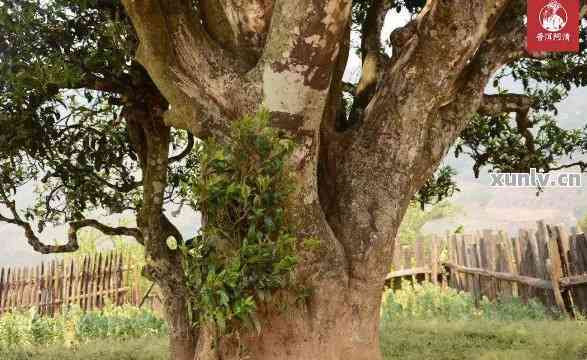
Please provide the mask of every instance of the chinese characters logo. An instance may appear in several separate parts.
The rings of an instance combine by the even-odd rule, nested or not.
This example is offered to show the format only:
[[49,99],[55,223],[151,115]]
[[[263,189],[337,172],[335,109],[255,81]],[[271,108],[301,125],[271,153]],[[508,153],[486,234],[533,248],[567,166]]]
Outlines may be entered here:
[[549,52],[575,52],[579,51],[579,0],[528,0],[528,23],[527,46],[528,51],[532,53]]

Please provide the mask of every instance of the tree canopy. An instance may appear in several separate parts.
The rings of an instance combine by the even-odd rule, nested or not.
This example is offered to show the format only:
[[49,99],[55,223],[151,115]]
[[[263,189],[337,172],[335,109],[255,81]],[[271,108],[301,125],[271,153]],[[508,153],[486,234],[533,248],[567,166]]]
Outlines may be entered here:
[[[137,45],[137,37],[120,2],[95,0],[79,1],[58,0],[42,3],[32,1],[4,1],[0,9],[0,45],[1,127],[2,201],[12,213],[1,219],[26,227],[25,221],[35,221],[40,232],[47,223],[55,224],[85,219],[89,211],[101,208],[110,214],[140,208],[141,196],[140,168],[136,150],[129,138],[129,130],[124,117],[124,107],[144,106],[144,96],[156,97],[163,107],[165,102],[143,69],[133,58]],[[586,129],[564,129],[556,121],[557,105],[573,87],[581,87],[587,85],[587,67],[583,40],[580,54],[550,54],[536,58],[523,58],[512,63],[497,75],[493,84],[498,90],[496,94],[486,96],[478,114],[460,137],[455,148],[455,155],[467,154],[473,158],[475,176],[484,167],[490,171],[523,172],[533,168],[546,172],[575,166],[584,171],[586,164],[581,160],[568,160],[587,151]],[[369,65],[367,60],[373,51],[382,62],[388,61],[380,35],[385,17],[406,10],[415,16],[426,3],[421,0],[392,2],[372,0],[353,1],[353,30],[361,34],[360,54],[364,60],[363,76],[358,84],[346,84],[341,95],[346,96],[346,110],[339,116],[340,128],[348,128],[361,119],[356,115],[369,99]],[[187,199],[178,192],[180,181],[186,176],[185,161],[193,146],[193,136],[176,130],[169,144],[179,152],[172,162],[184,160],[180,167],[171,165],[167,201],[182,204]],[[441,200],[458,190],[453,178],[455,171],[445,166],[421,188],[415,199],[423,205]],[[13,197],[18,189],[31,182],[41,182],[34,207],[14,212]],[[510,76],[523,84],[524,94],[512,94],[500,87],[500,80]]]
[[[165,102],[143,69],[131,60],[137,42],[120,3],[105,1],[53,1],[41,3],[34,1],[8,1],[0,6],[0,55],[0,88],[0,120],[3,130],[0,136],[2,186],[0,190],[1,200],[11,213],[0,219],[25,227],[28,238],[35,248],[44,252],[52,251],[51,246],[43,246],[32,230],[42,231],[46,225],[73,222],[75,226],[95,226],[103,231],[135,236],[136,232],[126,228],[114,229],[85,218],[94,211],[102,210],[106,215],[138,210],[142,203],[141,186],[140,148],[130,140],[133,135],[125,116],[133,108],[156,111],[148,102],[156,102],[165,107]],[[175,153],[170,159],[166,202],[182,204],[182,198],[179,194],[180,181],[194,161],[192,152],[194,140],[186,131],[173,131],[170,146]],[[37,187],[36,203],[27,208],[14,203],[14,196],[21,187],[32,183]],[[31,228],[28,222],[37,223],[36,229]],[[69,250],[63,247],[54,247],[56,251]]]

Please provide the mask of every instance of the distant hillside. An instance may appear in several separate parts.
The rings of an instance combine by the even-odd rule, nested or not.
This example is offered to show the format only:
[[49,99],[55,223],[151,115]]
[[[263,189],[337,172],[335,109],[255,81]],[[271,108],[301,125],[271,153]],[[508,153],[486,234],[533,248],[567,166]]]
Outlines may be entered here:
[[[450,152],[444,162],[458,170],[458,182],[461,192],[454,197],[452,201],[463,206],[466,214],[450,221],[439,221],[430,223],[425,227],[425,231],[432,232],[449,230],[463,224],[467,229],[501,228],[515,233],[520,227],[534,227],[536,221],[542,219],[551,223],[563,223],[575,227],[577,219],[587,214],[587,188],[570,190],[564,189],[548,189],[537,197],[535,190],[507,189],[489,189],[489,179],[486,171],[482,171],[479,179],[475,179],[472,172],[473,161],[467,156],[456,158]],[[573,90],[567,99],[559,105],[559,113],[557,117],[562,127],[567,128],[583,128],[587,123],[587,88]],[[587,177],[583,175],[583,184],[587,186]]]

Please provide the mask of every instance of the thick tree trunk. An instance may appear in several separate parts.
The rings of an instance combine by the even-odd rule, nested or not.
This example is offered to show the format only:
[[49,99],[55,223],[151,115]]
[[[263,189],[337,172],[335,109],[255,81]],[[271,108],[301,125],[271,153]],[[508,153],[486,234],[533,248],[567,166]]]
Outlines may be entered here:
[[[213,340],[214,334],[204,331],[200,334],[196,360],[274,359],[285,360],[313,359],[320,360],[381,360],[379,342],[379,324],[380,304],[388,261],[382,261],[374,271],[363,273],[352,270],[347,258],[347,254],[335,237],[318,203],[314,202],[298,208],[299,220],[298,238],[311,236],[321,239],[321,249],[299,252],[300,262],[295,275],[298,287],[310,289],[311,295],[304,299],[298,290],[290,289],[279,292],[267,302],[258,302],[257,314],[261,330],[241,328],[238,335],[217,338],[217,343]],[[307,182],[300,176],[298,185],[303,189]],[[300,191],[298,201],[303,202],[305,191]],[[395,233],[398,227],[394,225],[391,230]]]
[[261,330],[259,334],[254,330],[243,330],[239,337],[231,337],[222,339],[216,348],[209,347],[200,349],[196,356],[198,360],[218,359],[229,360],[245,359],[266,360],[292,360],[309,359],[332,360],[381,360],[379,344],[379,305],[383,288],[381,284],[364,284],[350,288],[345,284],[339,282],[334,284],[331,278],[305,306],[293,306],[284,312],[276,309],[260,309],[258,314],[261,324]]

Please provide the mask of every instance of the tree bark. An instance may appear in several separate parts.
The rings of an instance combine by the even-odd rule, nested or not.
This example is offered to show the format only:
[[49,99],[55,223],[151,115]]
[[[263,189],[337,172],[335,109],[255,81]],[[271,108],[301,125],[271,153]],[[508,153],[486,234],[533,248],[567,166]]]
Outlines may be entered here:
[[[246,358],[262,360],[276,359],[285,360],[313,359],[330,360],[352,359],[357,360],[381,360],[379,345],[379,309],[382,284],[365,285],[360,288],[349,289],[346,285],[331,279],[324,283],[320,294],[316,294],[309,303],[304,306],[288,309],[286,314],[275,309],[263,309],[258,313],[262,325],[260,334],[253,330],[242,333],[239,338],[226,338],[220,341],[217,358],[225,360],[234,360]],[[213,349],[205,349],[196,355],[196,359],[209,359]]]

